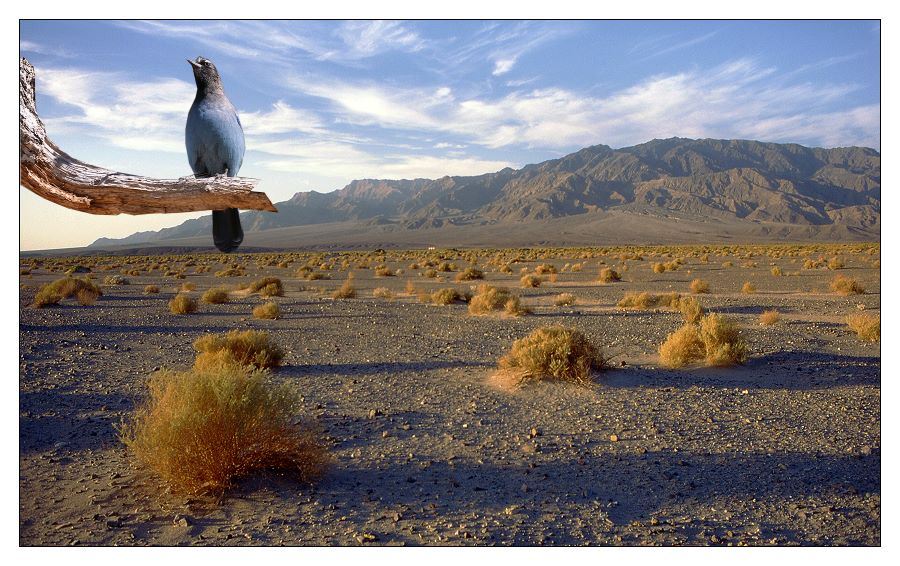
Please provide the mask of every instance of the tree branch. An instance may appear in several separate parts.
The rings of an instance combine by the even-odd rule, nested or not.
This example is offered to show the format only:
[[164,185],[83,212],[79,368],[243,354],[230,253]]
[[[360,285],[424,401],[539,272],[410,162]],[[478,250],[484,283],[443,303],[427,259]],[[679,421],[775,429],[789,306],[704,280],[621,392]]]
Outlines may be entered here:
[[217,176],[208,178],[186,177],[178,179],[157,179],[116,172],[82,162],[70,156],[53,143],[47,136],[45,128],[36,111],[35,96],[35,69],[26,59],[22,57],[20,71],[20,184],[43,198],[71,209],[99,215],[167,213],[235,208],[278,212],[265,193],[251,191],[258,181],[250,178]]

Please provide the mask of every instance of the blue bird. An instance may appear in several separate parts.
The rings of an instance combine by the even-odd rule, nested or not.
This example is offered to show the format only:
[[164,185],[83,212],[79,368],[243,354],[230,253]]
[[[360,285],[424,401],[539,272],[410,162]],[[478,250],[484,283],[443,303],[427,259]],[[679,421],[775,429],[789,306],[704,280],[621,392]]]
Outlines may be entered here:
[[[220,77],[214,63],[199,56],[194,61],[187,59],[192,67],[197,89],[195,98],[188,114],[185,132],[185,140],[189,163],[195,176],[204,177],[220,175],[237,176],[241,166],[245,150],[243,130],[235,108],[225,95]],[[221,251],[226,253],[237,249],[243,239],[243,233],[237,208],[212,211],[213,238],[215,246]]]

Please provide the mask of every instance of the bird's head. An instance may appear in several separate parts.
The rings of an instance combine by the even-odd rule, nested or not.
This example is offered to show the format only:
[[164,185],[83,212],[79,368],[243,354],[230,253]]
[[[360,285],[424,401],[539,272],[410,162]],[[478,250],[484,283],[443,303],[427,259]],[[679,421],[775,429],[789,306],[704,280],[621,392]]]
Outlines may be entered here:
[[187,60],[192,67],[193,72],[198,89],[211,90],[222,89],[221,81],[217,70],[213,62],[199,55],[195,60]]

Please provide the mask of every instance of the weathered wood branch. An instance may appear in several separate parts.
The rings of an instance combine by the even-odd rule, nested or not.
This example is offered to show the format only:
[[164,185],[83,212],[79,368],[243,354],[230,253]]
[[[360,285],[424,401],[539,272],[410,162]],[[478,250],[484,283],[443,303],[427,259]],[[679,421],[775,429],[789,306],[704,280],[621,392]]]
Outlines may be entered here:
[[47,136],[45,128],[36,111],[35,94],[35,69],[27,60],[22,57],[20,71],[20,184],[43,198],[71,209],[99,215],[167,213],[235,208],[278,212],[265,193],[252,191],[258,180],[249,178],[220,176],[208,178],[186,177],[178,179],[157,179],[116,172],[85,163],[70,156],[53,143]]

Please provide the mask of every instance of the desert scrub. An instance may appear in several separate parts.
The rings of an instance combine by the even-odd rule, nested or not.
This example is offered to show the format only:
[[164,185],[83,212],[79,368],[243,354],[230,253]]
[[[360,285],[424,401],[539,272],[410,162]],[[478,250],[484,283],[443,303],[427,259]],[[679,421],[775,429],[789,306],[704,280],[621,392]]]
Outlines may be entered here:
[[228,290],[224,288],[215,288],[207,290],[202,296],[201,299],[204,303],[211,304],[223,304],[228,303],[230,299]]
[[373,297],[377,298],[388,299],[390,300],[394,298],[394,293],[389,289],[385,287],[380,287],[373,290]]
[[393,270],[386,266],[382,265],[375,268],[375,277],[392,277],[396,275]]
[[779,311],[772,309],[774,310],[767,310],[760,314],[759,323],[764,326],[770,326],[775,324],[780,321],[780,315]]
[[180,287],[180,291],[185,292],[190,292],[196,290],[196,286],[194,283],[190,282],[184,282]]
[[620,274],[611,268],[607,267],[602,269],[599,274],[598,281],[602,283],[608,283],[617,282],[621,280]]
[[456,275],[455,280],[459,282],[477,280],[484,279],[484,275],[483,271],[477,268],[473,267],[469,267],[464,270]]
[[533,274],[527,274],[522,276],[520,280],[520,285],[524,288],[535,288],[540,286],[543,280],[541,277]]
[[231,267],[215,272],[215,277],[237,277],[246,275],[246,270],[242,267]]
[[427,302],[437,305],[449,305],[455,303],[466,303],[470,297],[454,288],[441,288],[427,295]]
[[193,494],[221,492],[231,486],[235,480],[261,470],[276,470],[287,473],[303,481],[311,481],[323,474],[327,461],[327,453],[310,428],[295,423],[300,402],[298,393],[287,384],[277,385],[270,382],[266,372],[238,366],[221,366],[213,368],[180,372],[163,370],[150,375],[149,396],[128,421],[119,426],[119,437],[141,463],[159,474],[172,491]]
[[170,312],[174,314],[188,314],[196,312],[198,307],[197,300],[187,295],[179,293],[169,301],[169,306]]
[[773,266],[770,271],[770,272],[772,276],[779,277],[783,275],[782,269],[778,266]]
[[511,293],[508,289],[501,287],[497,287],[485,284],[479,285],[475,294],[470,300],[468,310],[469,314],[476,315],[484,315],[502,312],[512,316],[519,316],[529,313],[528,309],[521,305],[519,297]]
[[554,303],[555,306],[573,306],[576,302],[576,298],[573,294],[569,293],[562,293],[556,297],[555,296]]
[[747,281],[743,285],[741,289],[741,293],[744,294],[754,294],[756,291],[756,287],[751,282]]
[[252,313],[255,319],[278,319],[281,315],[280,309],[277,303],[273,302],[268,302],[254,307]]
[[692,293],[697,294],[709,293],[709,284],[705,280],[697,278],[691,281],[690,285],[690,289]]
[[336,290],[332,295],[332,299],[348,299],[356,297],[356,290],[352,283],[351,279],[348,278],[341,287]]
[[535,267],[534,272],[536,275],[551,274],[555,274],[558,272],[556,267],[551,264],[542,264]]
[[833,257],[828,261],[827,266],[829,270],[835,270],[844,269],[845,265],[842,259],[838,257]]
[[[92,304],[98,297],[102,296],[102,292],[98,286],[90,281],[80,278],[66,277],[40,287],[33,301],[32,306],[36,308],[43,308],[48,306],[57,304],[63,299],[75,297],[81,305]],[[92,300],[87,298],[92,296]]]
[[877,315],[872,315],[860,313],[853,313],[848,316],[846,321],[849,328],[855,332],[859,338],[868,341],[880,341],[880,317]]
[[617,303],[617,307],[629,309],[647,309],[659,307],[666,307],[677,308],[682,295],[673,292],[659,295],[646,292],[637,293],[629,292],[624,295],[622,299]]
[[680,297],[674,301],[686,324],[687,323],[698,323],[704,313],[704,310],[701,304],[696,298],[689,296],[683,296],[685,297]]
[[283,296],[284,292],[282,281],[277,277],[269,276],[271,277],[265,277],[250,284],[249,289],[249,294],[258,293],[261,297]]
[[592,382],[592,371],[604,369],[607,365],[607,361],[600,352],[580,331],[559,326],[537,328],[531,334],[514,342],[509,352],[500,359],[498,365],[500,370],[515,376],[516,384],[520,385],[528,381],[545,380],[558,380],[587,385]]
[[831,290],[836,293],[845,296],[857,294],[862,294],[866,291],[859,282],[852,278],[842,275],[838,275],[831,281],[830,286]]
[[718,314],[712,313],[701,318],[698,324],[688,323],[669,335],[659,349],[660,361],[668,368],[678,368],[704,359],[706,365],[720,367],[744,363],[748,356],[746,343],[736,325]]
[[157,294],[161,291],[157,285],[149,284],[144,287],[144,289],[143,293],[146,294]]
[[195,360],[195,368],[203,369],[220,365],[232,365],[253,366],[259,368],[272,368],[280,366],[284,353],[282,349],[270,341],[268,333],[264,331],[251,330],[241,331],[234,330],[224,334],[215,335],[209,334],[202,336],[196,340],[193,345],[198,354]]

